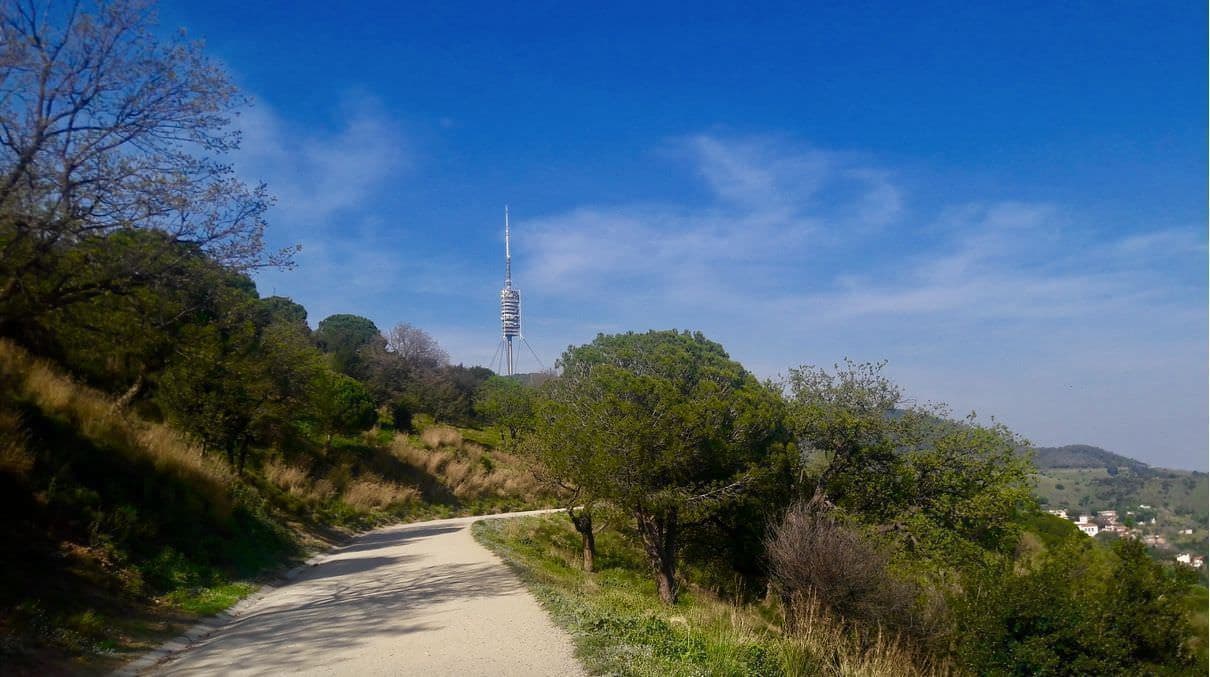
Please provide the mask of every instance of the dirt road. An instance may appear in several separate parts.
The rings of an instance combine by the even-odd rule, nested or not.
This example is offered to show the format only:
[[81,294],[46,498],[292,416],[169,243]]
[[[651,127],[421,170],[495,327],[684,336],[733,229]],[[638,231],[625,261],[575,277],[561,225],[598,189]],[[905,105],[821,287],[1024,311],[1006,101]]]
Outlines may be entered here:
[[362,535],[307,570],[289,584],[273,590],[241,612],[231,623],[155,668],[151,675],[276,675],[297,674],[358,675],[584,675],[575,658],[570,638],[554,625],[512,572],[496,557],[473,540],[469,527],[477,518],[457,518],[385,528]]

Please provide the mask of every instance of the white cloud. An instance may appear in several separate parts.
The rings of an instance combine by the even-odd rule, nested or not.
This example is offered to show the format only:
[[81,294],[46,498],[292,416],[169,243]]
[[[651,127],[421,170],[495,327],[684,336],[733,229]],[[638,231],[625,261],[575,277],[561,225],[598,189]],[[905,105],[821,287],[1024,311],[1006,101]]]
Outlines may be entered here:
[[240,115],[238,124],[242,135],[241,149],[235,155],[235,169],[249,180],[265,180],[278,201],[268,216],[281,229],[330,225],[331,218],[342,211],[356,207],[389,179],[410,166],[409,156],[402,137],[373,97],[349,95],[335,111],[336,121],[331,129],[323,129],[295,124],[283,118],[263,102]]

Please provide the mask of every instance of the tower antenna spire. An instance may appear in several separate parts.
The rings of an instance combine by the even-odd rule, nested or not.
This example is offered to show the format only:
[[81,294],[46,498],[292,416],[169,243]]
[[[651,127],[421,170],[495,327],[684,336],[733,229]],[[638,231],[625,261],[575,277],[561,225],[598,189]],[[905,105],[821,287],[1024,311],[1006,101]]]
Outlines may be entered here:
[[514,339],[522,336],[521,331],[520,298],[520,292],[512,286],[511,273],[511,236],[508,207],[506,204],[505,212],[506,274],[504,287],[500,293],[502,337],[501,347],[503,351],[505,374],[512,376],[515,372],[515,364]]

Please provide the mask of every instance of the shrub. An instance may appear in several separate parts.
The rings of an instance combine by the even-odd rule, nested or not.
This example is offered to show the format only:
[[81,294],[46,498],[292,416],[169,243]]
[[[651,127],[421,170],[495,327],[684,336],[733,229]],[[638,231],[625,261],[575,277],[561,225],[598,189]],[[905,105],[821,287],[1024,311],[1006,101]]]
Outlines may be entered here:
[[888,558],[854,529],[799,502],[789,510],[781,523],[768,537],[766,543],[772,581],[783,602],[787,629],[797,633],[806,632],[819,606],[837,616],[855,629],[874,634],[882,627],[897,633],[919,634],[922,624],[914,610],[916,593],[912,586],[891,576],[888,571]]

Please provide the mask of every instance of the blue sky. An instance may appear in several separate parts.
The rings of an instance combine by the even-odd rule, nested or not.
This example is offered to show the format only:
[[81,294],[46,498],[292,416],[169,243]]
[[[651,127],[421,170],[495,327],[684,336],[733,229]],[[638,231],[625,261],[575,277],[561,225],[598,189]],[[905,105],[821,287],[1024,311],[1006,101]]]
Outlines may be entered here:
[[239,118],[245,142],[234,163],[243,176],[267,181],[280,200],[271,213],[271,241],[304,245],[295,270],[260,274],[261,293],[289,295],[308,307],[313,322],[338,311],[367,315],[384,329],[401,321],[424,327],[460,362],[487,364],[497,344],[503,204],[512,205],[516,283],[522,290],[526,335],[548,366],[567,345],[588,342],[596,333],[671,327],[703,330],[761,376],[774,376],[795,364],[884,359],[912,398],[993,416],[1039,444],[1092,443],[1160,465],[1207,469],[1207,18],[1204,3],[862,3],[712,4],[609,3],[587,9],[571,3],[164,3],[160,22],[203,38],[255,104]]

